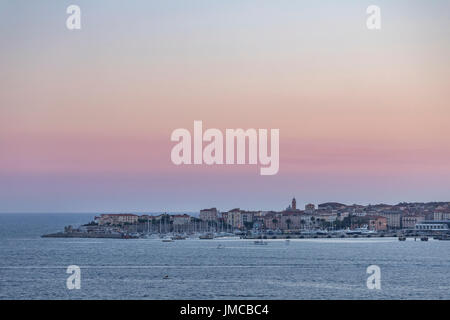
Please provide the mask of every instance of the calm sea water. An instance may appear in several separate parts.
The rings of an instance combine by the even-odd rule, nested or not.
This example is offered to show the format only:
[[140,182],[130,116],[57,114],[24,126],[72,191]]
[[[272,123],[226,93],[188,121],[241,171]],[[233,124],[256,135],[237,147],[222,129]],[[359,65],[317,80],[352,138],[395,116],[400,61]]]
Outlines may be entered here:
[[[188,240],[164,243],[159,240],[73,239],[42,239],[40,235],[61,230],[66,224],[78,225],[92,220],[94,215],[84,214],[1,214],[0,219],[0,299],[450,299],[450,241],[415,242],[411,240],[400,242],[396,239],[331,239],[291,240],[288,245],[285,241],[269,240],[268,246],[257,246],[247,240]],[[81,290],[70,290],[66,289],[67,269],[68,265],[78,265],[81,269]],[[381,290],[368,290],[366,268],[374,264],[381,268]],[[223,245],[224,249],[217,249],[219,243]]]

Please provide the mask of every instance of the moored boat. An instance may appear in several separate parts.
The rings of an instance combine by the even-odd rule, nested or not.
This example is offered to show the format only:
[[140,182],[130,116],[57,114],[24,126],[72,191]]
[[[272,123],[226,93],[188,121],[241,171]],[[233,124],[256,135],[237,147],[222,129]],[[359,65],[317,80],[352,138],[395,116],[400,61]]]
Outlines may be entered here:
[[210,233],[206,233],[208,234],[201,235],[200,234],[199,239],[214,239],[214,234]]
[[256,245],[266,245],[269,243],[265,241],[264,242],[261,238],[261,240],[255,240],[254,243]]
[[434,239],[439,240],[443,240],[450,241],[450,235],[444,234],[446,235],[443,235],[435,236]]

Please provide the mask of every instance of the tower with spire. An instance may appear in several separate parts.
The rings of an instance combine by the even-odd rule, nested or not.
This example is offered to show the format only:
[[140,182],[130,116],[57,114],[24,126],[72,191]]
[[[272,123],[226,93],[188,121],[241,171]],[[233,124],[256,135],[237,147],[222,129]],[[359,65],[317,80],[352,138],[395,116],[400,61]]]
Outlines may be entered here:
[[292,200],[292,205],[291,206],[292,210],[296,210],[296,201],[295,196]]

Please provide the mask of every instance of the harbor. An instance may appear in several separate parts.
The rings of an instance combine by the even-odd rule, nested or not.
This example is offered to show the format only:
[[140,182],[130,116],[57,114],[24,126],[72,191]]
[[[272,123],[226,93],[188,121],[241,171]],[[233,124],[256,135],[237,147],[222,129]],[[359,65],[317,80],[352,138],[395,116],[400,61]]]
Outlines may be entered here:
[[450,240],[450,233],[447,231],[439,231],[433,230],[417,232],[419,231],[410,230],[377,232],[363,228],[340,230],[313,230],[293,232],[270,231],[266,232],[253,232],[249,231],[223,232],[189,233],[178,233],[170,232],[162,233],[130,232],[126,229],[115,228],[114,230],[107,228],[97,228],[89,231],[84,228],[74,228],[68,225],[63,232],[59,232],[42,235],[43,238],[100,238],[123,239],[158,239],[164,242],[170,242],[184,240],[217,240],[233,238],[235,239],[264,240],[274,240],[279,239],[283,240],[298,239],[327,239],[364,238],[398,238],[399,241],[404,241],[408,238],[416,240],[426,241],[430,238],[437,240]]
[[450,203],[445,202],[421,203],[400,203],[396,205],[349,205],[333,202],[319,204],[316,208],[314,204],[306,204],[304,210],[297,209],[297,201],[294,197],[288,207],[280,211],[250,211],[237,208],[222,212],[216,208],[203,209],[196,213],[162,213],[156,214],[106,213],[95,216],[92,221],[78,226],[68,225],[63,230],[41,235],[45,238],[100,238],[123,239],[159,239],[164,242],[193,239],[214,240],[228,237],[255,240],[286,239],[365,238],[396,238],[400,241],[404,241],[408,238],[425,241],[431,238],[438,240],[450,240]]

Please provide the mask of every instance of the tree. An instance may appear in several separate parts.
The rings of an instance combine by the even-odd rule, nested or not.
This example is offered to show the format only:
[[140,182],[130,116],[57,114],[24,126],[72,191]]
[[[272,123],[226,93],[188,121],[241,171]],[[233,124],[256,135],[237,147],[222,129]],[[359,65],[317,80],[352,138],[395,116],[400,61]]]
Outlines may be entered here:
[[290,226],[292,222],[292,220],[288,218],[286,221],[287,227],[287,229],[290,229]]
[[273,220],[272,218],[272,222],[275,226],[276,228],[277,226],[278,221],[275,217]]
[[302,218],[300,222],[302,226],[303,229],[304,227],[304,226],[306,223],[307,222],[303,219]]

